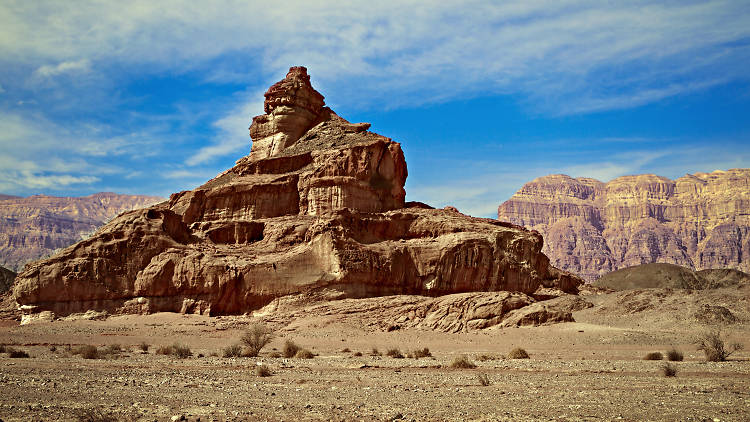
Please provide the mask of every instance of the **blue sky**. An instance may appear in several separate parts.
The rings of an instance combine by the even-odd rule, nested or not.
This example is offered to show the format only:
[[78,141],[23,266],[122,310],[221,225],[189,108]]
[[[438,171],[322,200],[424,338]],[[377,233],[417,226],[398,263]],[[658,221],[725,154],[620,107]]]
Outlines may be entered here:
[[408,165],[407,198],[438,206],[453,205],[474,216],[495,216],[496,207],[530,179],[552,173],[594,177],[604,181],[626,174],[654,173],[676,179],[683,174],[750,166],[750,1],[664,1],[660,2],[544,1],[490,2],[385,1],[348,3],[292,1],[279,5],[249,1],[162,1],[58,2],[1,0],[0,5],[0,192],[11,194],[84,195],[100,191],[161,195],[192,188],[226,169],[251,150],[247,128],[252,117],[262,112],[262,93],[293,65],[304,65],[329,106],[348,120],[372,122],[372,130],[402,143]]

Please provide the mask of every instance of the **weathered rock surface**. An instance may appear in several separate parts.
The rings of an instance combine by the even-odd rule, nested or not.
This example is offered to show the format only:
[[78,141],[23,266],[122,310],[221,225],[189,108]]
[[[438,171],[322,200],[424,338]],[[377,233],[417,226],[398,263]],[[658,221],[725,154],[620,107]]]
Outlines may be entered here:
[[398,294],[441,295],[462,292],[507,290],[531,295],[541,286],[573,293],[582,280],[550,266],[539,234],[514,225],[418,206],[404,209],[406,165],[399,143],[366,130],[369,124],[351,124],[323,106],[323,98],[311,86],[305,68],[292,68],[286,78],[266,92],[265,115],[254,118],[250,130],[254,141],[251,155],[240,159],[235,166],[194,190],[173,194],[168,202],[120,215],[91,236],[48,259],[31,264],[18,276],[14,292],[17,302],[31,312],[50,310],[63,315],[92,309],[136,313],[163,311],[212,314],[234,314],[259,309],[281,296],[325,289],[339,292],[341,297],[358,298]]
[[691,289],[698,290],[714,289],[727,287],[750,286],[750,275],[736,270],[724,269],[695,271],[688,268],[672,264],[660,263],[654,263],[625,268],[606,274],[595,281],[592,285],[617,291],[633,289],[656,288]]
[[11,287],[13,283],[16,276],[16,273],[6,268],[0,266],[0,294],[3,294],[8,291]]
[[66,247],[89,235],[106,222],[122,212],[150,205],[164,200],[158,197],[131,195],[123,195],[112,193],[98,193],[84,197],[55,197],[43,195],[20,197],[0,195],[0,264],[14,271],[20,271],[27,262],[48,256],[58,249]]
[[564,175],[553,175],[539,178],[525,185],[498,209],[498,219],[540,231],[546,240],[543,252],[549,256],[553,265],[578,274],[590,281],[608,272],[635,265],[660,262],[676,264],[694,269],[729,268],[750,271],[750,169],[733,169],[684,176],[675,181],[654,175],[624,176],[605,183],[589,178],[574,178]]

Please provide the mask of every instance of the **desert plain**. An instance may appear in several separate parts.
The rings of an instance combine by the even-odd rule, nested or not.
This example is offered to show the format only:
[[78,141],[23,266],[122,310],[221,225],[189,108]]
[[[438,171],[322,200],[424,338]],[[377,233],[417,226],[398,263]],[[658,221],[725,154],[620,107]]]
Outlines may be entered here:
[[[5,421],[55,420],[214,421],[403,421],[626,420],[742,421],[750,419],[750,355],[746,349],[735,353],[725,362],[707,362],[693,342],[700,333],[720,327],[727,342],[748,342],[748,285],[709,290],[643,289],[581,295],[595,306],[572,313],[576,321],[538,326],[509,327],[449,332],[387,325],[389,298],[366,299],[368,307],[353,299],[311,305],[269,314],[215,317],[169,313],[112,316],[88,320],[93,314],[25,325],[6,319],[0,331],[0,343],[29,352],[30,358],[12,358],[0,354],[0,418]],[[257,357],[223,357],[222,350],[238,342],[248,326],[259,322],[274,330],[274,338]],[[673,348],[684,353],[684,361],[671,363],[678,370],[675,377],[664,377],[665,360],[643,360],[647,352],[665,352]],[[101,348],[117,344],[123,351],[100,359],[85,359],[70,352],[79,345],[93,345]],[[738,321],[728,324],[699,318],[706,302],[731,309]],[[273,357],[288,339],[316,354],[312,359]],[[184,359],[154,353],[158,348],[176,343],[188,346],[193,355]],[[387,350],[398,349],[404,354],[427,347],[432,356],[418,358],[386,356]],[[452,361],[463,354],[477,366],[473,369],[451,368]],[[530,359],[508,359],[507,353],[518,346],[528,351]],[[262,363],[272,371],[269,377],[256,376],[256,367]],[[373,301],[381,301],[381,313],[371,311]],[[148,351],[140,350],[143,343],[150,345]]]

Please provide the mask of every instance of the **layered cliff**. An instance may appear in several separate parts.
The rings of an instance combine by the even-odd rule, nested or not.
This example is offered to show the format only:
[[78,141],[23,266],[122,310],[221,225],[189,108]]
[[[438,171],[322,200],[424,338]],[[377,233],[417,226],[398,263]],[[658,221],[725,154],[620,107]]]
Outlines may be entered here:
[[0,266],[0,295],[4,294],[12,287],[14,280],[16,276],[16,273],[6,268]]
[[694,269],[733,268],[745,271],[750,270],[750,169],[733,169],[683,176],[675,181],[654,175],[624,176],[605,183],[593,179],[554,175],[538,178],[526,184],[498,209],[498,219],[525,226],[543,233],[546,242],[543,250],[555,265],[592,281],[602,274],[622,268],[647,263],[671,263]]
[[550,266],[548,258],[541,253],[542,239],[538,233],[505,223],[469,217],[451,210],[437,210],[419,206],[404,209],[406,164],[400,143],[368,131],[369,123],[352,124],[325,107],[322,95],[313,89],[305,68],[295,67],[265,94],[265,114],[254,118],[250,130],[253,143],[250,155],[239,160],[235,166],[194,190],[177,193],[164,203],[118,216],[92,236],[43,261],[30,265],[17,278],[13,296],[29,312],[48,310],[61,314],[97,309],[138,313],[169,311],[214,314],[242,313],[261,308],[280,296],[326,289],[353,298],[398,294],[439,295],[458,292],[508,290],[531,294],[543,286],[573,292],[582,280]]
[[57,249],[66,247],[93,233],[100,226],[122,212],[150,205],[164,200],[157,197],[133,195],[121,195],[113,193],[99,193],[84,197],[57,197],[42,195],[19,197],[0,195],[0,264],[12,270],[18,271],[22,269],[25,263],[50,255]]

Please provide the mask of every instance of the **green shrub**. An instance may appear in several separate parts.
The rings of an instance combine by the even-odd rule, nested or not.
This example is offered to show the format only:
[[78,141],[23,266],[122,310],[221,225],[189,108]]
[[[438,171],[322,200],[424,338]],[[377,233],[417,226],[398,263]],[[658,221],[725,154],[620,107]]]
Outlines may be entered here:
[[392,348],[387,351],[386,355],[393,358],[404,358],[404,356],[398,348]]
[[301,348],[297,344],[290,340],[286,340],[284,345],[283,352],[282,352],[284,357],[289,358],[295,357],[295,356]]
[[247,330],[242,337],[241,340],[247,349],[245,355],[249,357],[256,357],[260,352],[273,338],[273,331],[269,328],[261,324],[252,324]]
[[511,359],[529,359],[530,357],[528,353],[522,348],[515,348],[508,353],[508,358]]
[[674,348],[673,348],[666,352],[666,354],[667,360],[672,361],[683,361],[684,357],[683,353],[679,351]]
[[451,368],[466,369],[472,369],[476,368],[476,364],[475,364],[468,358],[464,354],[453,359],[450,365]]
[[240,357],[242,353],[242,348],[239,344],[235,344],[222,349],[222,356],[225,358]]
[[649,352],[651,353],[647,353],[643,358],[643,360],[661,360],[663,359],[663,355],[659,352]]

